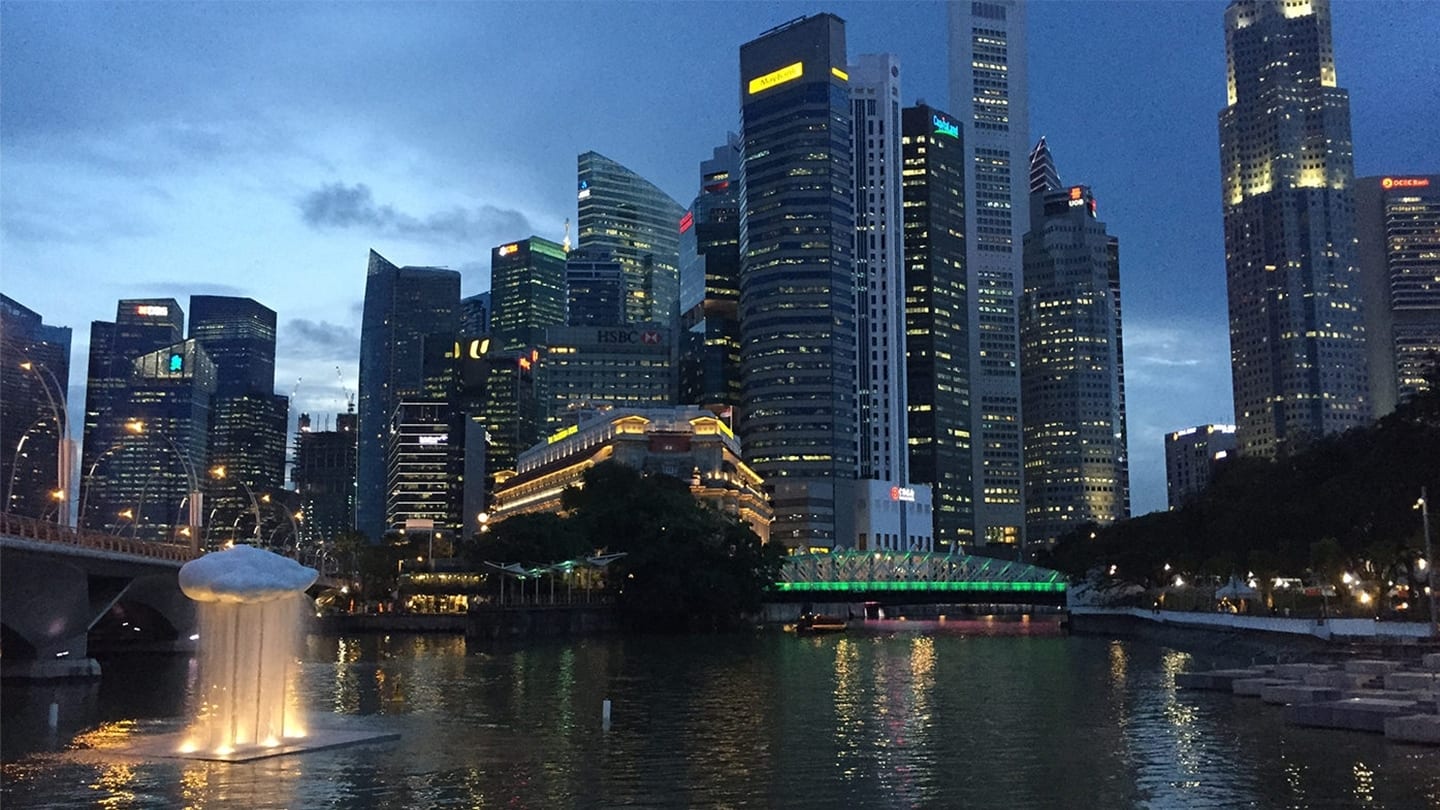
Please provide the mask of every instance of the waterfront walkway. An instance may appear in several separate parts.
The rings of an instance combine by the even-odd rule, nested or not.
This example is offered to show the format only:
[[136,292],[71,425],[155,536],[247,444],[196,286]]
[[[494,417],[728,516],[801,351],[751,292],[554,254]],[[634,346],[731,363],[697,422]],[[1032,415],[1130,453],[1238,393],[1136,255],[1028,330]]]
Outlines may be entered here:
[[1422,622],[1387,622],[1361,618],[1296,618],[1239,614],[1159,610],[1127,607],[1100,607],[1071,605],[1068,612],[1073,616],[1131,618],[1155,624],[1208,630],[1239,631],[1310,637],[1328,641],[1359,642],[1382,642],[1423,644],[1432,639],[1430,624]]

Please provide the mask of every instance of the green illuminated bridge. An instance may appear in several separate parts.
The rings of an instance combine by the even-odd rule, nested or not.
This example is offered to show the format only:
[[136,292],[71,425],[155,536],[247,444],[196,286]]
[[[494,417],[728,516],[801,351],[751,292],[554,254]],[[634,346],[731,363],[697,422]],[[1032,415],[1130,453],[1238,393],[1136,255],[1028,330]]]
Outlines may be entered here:
[[824,554],[806,554],[789,557],[775,588],[784,599],[847,600],[860,599],[893,602],[1006,602],[1063,604],[1067,585],[1061,572],[1020,562],[969,555],[915,552],[845,550]]

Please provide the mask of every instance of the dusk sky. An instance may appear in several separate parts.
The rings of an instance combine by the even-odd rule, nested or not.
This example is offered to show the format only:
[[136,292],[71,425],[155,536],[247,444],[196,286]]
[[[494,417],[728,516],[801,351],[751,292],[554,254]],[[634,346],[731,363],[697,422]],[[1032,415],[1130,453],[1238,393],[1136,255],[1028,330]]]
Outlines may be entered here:
[[[489,289],[489,248],[533,233],[558,241],[575,210],[576,155],[593,149],[636,170],[687,206],[698,188],[698,164],[738,126],[738,46],[769,28],[801,15],[831,10],[847,21],[849,54],[891,52],[901,58],[903,99],[948,107],[945,7],[936,2],[796,3],[130,3],[2,3],[0,19],[0,290],[73,332],[72,411],[82,409],[89,322],[112,319],[121,297],[175,297],[187,311],[191,293],[249,295],[279,312],[277,392],[297,395],[291,412],[335,413],[357,384],[359,316],[370,247],[397,263],[461,269],[465,295]],[[1162,433],[1194,424],[1232,421],[1216,117],[1225,100],[1223,2],[1049,2],[1029,6],[1031,140],[1046,135],[1063,181],[1091,184],[1110,233],[1120,237],[1133,512],[1165,508]],[[1353,2],[1332,6],[1339,85],[1350,92],[1357,175],[1434,173],[1440,144],[1440,2]]]

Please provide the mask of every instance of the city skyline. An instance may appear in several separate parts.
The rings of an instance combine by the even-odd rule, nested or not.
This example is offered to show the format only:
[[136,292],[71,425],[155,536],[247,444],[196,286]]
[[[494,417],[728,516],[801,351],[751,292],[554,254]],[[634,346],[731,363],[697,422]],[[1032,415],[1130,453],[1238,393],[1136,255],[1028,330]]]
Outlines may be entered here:
[[[756,4],[754,14],[735,15],[719,4],[609,7],[476,5],[432,8],[421,14],[378,5],[352,17],[324,7],[156,6],[6,6],[0,60],[9,90],[0,106],[0,137],[6,152],[3,216],[4,293],[73,333],[70,412],[80,411],[89,321],[108,319],[117,298],[247,295],[279,313],[276,393],[296,395],[290,415],[340,413],[357,380],[362,260],[372,248],[403,265],[459,268],[466,296],[487,289],[490,248],[535,234],[559,242],[565,217],[574,221],[574,160],[595,149],[636,170],[678,201],[695,197],[695,168],[737,123],[734,51],[767,28],[803,14],[833,11],[846,20],[850,54],[895,52],[906,69],[903,103],[945,104],[947,64],[942,5],[840,5]],[[1035,3],[1029,11],[1031,137],[1045,135],[1068,173],[1092,185],[1109,229],[1125,242],[1126,332],[1134,512],[1164,508],[1163,435],[1191,424],[1232,421],[1214,115],[1225,103],[1223,2],[1152,5]],[[1440,25],[1440,9],[1425,4],[1337,4],[1333,10],[1339,82],[1350,91],[1357,175],[1428,174],[1436,169],[1424,127],[1406,126],[1437,105],[1437,90],[1423,83],[1440,65],[1421,33]],[[610,62],[585,46],[607,31],[648,42],[644,64]],[[480,31],[495,61],[448,54],[410,62],[420,40],[432,54]],[[1165,42],[1168,63],[1143,62],[1136,46],[1151,39]],[[320,31],[330,47],[299,49]]]

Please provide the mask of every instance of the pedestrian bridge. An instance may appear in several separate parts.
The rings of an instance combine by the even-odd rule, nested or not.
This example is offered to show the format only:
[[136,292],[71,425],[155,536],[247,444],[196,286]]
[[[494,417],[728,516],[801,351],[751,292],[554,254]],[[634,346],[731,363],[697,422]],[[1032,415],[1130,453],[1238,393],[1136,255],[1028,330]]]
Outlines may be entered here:
[[779,596],[790,601],[874,601],[916,603],[1009,603],[1064,604],[1066,583],[1062,572],[1016,561],[972,555],[919,552],[842,550],[824,554],[805,554],[789,557],[775,588]]

